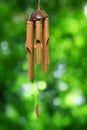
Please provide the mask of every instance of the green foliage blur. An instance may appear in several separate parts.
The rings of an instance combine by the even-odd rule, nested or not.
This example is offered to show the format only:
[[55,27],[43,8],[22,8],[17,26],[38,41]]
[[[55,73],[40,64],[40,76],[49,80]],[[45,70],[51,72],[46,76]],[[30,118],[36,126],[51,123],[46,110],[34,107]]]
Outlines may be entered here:
[[[50,27],[50,39],[49,44],[50,60],[50,64],[48,67],[48,71],[45,75],[42,71],[42,65],[38,66],[35,65],[35,80],[32,84],[28,77],[28,55],[27,51],[25,47],[26,39],[26,22],[28,17],[37,7],[37,0],[0,0],[0,130],[87,130],[87,0],[45,0],[41,0],[41,8],[46,11],[49,15]],[[37,84],[38,82],[39,94],[39,117],[38,120],[35,113],[35,109],[37,102]]]

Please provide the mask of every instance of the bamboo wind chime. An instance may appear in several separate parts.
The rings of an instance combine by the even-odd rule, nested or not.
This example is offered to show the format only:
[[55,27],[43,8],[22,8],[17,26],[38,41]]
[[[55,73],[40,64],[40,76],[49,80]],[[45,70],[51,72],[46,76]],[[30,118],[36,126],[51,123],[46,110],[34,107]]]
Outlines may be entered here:
[[[36,49],[36,62],[37,64],[41,64],[41,50],[43,53],[43,60],[42,58],[43,66],[43,71],[46,72],[47,70],[47,66],[49,63],[49,56],[48,49],[49,33],[49,27],[48,14],[44,11],[40,9],[40,0],[38,0],[38,9],[32,13],[30,17],[28,18],[27,25],[27,32],[26,43],[26,47],[28,51],[29,55],[29,77],[32,82],[34,81],[34,49]],[[35,32],[36,34],[34,37]],[[35,44],[34,42],[35,40]]]

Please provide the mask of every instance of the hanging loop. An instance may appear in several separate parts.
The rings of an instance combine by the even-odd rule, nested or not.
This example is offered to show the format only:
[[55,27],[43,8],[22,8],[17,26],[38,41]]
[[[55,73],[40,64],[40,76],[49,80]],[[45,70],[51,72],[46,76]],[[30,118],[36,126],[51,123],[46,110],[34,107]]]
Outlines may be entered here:
[[38,10],[40,10],[40,0],[38,0]]

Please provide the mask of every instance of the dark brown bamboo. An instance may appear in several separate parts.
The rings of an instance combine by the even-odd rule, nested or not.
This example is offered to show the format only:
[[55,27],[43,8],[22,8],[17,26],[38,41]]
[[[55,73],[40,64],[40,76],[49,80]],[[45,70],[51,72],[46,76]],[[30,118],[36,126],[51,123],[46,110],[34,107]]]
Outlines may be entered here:
[[32,21],[28,21],[27,24],[27,31],[26,44],[26,48],[28,49],[29,55],[29,76],[30,80],[32,80],[33,82],[34,78],[34,23]]

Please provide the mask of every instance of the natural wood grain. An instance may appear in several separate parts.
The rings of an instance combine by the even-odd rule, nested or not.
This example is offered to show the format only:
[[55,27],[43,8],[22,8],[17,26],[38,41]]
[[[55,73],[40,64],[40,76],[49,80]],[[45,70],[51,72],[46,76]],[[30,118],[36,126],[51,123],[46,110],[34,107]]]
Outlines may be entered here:
[[40,38],[41,33],[40,30],[40,21],[38,19],[36,22],[36,63],[39,64],[41,63],[41,54],[40,50],[41,52],[41,48],[40,41],[41,43]]
[[26,47],[29,53],[29,76],[30,80],[32,80],[33,82],[34,78],[34,23],[32,21],[28,21],[27,24],[27,32],[26,43]]
[[49,23],[48,18],[46,18],[43,20],[42,29],[42,35],[43,49],[43,71],[46,72],[47,70],[47,66],[49,62],[49,59],[48,48],[49,34]]

